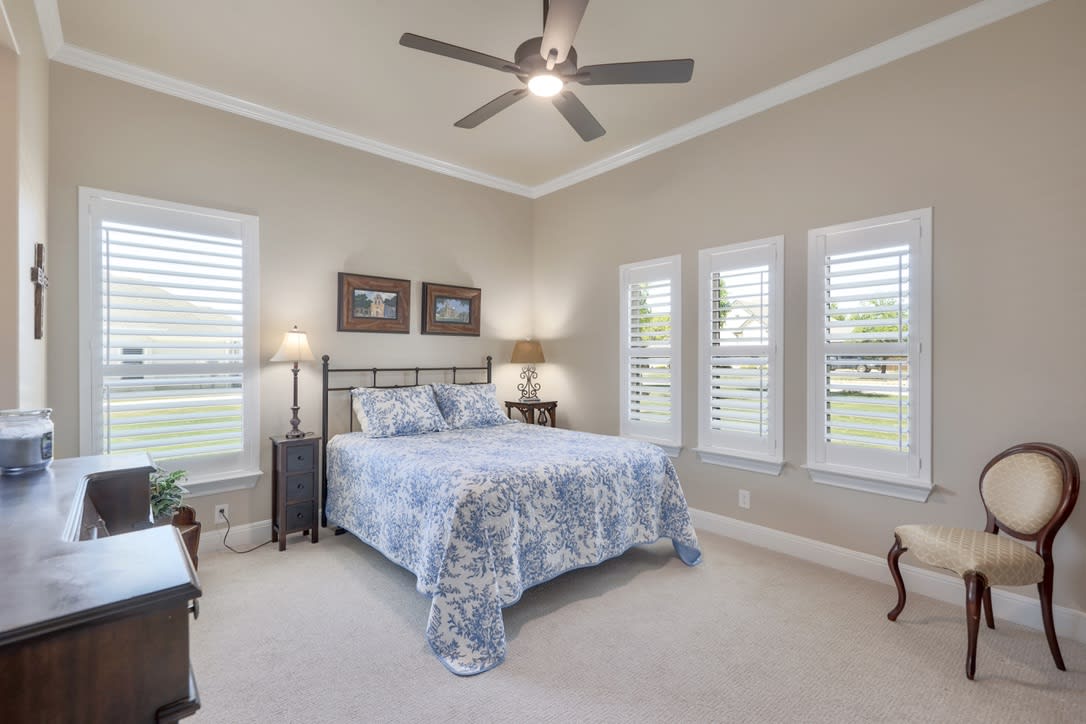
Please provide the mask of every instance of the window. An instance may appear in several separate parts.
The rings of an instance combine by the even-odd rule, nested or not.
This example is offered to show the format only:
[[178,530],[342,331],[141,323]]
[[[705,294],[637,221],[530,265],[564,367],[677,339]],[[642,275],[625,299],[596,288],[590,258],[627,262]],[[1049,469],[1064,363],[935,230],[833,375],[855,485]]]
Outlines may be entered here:
[[681,444],[681,369],[681,263],[679,255],[643,262],[620,266],[621,358],[620,431],[622,435],[641,439],[661,445],[672,456],[678,455]]
[[930,401],[931,261],[931,208],[810,231],[809,235],[808,468],[814,481],[924,502],[930,493],[931,407]]
[[699,460],[778,476],[783,465],[782,422],[782,389],[779,362],[781,355],[781,279],[783,236],[703,250],[699,254],[699,373],[698,448]]
[[166,469],[186,469],[193,492],[207,493],[255,485],[258,475],[259,406],[258,389],[258,218],[84,188],[80,188],[80,346],[90,354],[81,365],[81,454],[116,454],[145,452]]

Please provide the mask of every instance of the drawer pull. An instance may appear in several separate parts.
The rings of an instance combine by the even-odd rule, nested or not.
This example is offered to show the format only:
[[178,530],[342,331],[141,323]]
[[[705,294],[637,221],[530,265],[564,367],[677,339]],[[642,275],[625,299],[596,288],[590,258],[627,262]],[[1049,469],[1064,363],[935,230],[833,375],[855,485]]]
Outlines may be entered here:
[[296,519],[300,520],[304,518],[305,516],[302,512],[298,512],[296,515]]
[[305,483],[299,483],[295,486],[297,490],[302,490],[306,487]]

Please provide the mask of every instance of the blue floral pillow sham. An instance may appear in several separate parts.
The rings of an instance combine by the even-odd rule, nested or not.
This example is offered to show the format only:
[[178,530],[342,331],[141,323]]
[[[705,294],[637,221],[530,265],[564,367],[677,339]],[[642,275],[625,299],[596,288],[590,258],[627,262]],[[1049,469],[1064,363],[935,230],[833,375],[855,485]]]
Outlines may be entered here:
[[359,422],[361,431],[368,437],[377,438],[411,435],[445,430],[449,429],[435,400],[433,391],[429,385],[412,387],[392,388],[356,388],[352,390],[352,407]]
[[499,405],[494,384],[437,384],[433,386],[435,399],[450,429],[484,427],[505,424],[510,422]]

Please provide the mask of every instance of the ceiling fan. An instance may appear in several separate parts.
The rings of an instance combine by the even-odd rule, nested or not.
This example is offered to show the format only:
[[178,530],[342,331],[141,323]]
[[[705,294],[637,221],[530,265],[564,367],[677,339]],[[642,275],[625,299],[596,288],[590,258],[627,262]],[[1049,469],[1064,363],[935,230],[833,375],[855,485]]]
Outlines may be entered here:
[[682,59],[616,63],[577,67],[577,51],[572,44],[589,0],[543,0],[544,27],[542,36],[532,38],[520,44],[514,54],[514,62],[410,33],[404,33],[399,42],[403,46],[476,64],[517,76],[527,87],[508,91],[460,119],[454,125],[461,128],[473,128],[525,97],[529,93],[548,98],[585,142],[604,136],[605,130],[573,92],[565,89],[568,84],[599,85],[665,83],[686,83],[692,78],[694,60]]

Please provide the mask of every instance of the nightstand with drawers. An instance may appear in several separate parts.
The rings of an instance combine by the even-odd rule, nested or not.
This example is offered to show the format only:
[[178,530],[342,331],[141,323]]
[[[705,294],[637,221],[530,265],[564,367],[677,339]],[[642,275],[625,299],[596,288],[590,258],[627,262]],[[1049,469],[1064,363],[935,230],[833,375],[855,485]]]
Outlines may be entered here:
[[319,511],[319,467],[321,438],[316,435],[299,438],[272,437],[273,453],[273,495],[272,540],[278,542],[280,552],[286,549],[286,535],[299,531],[311,537],[311,543],[318,543]]

